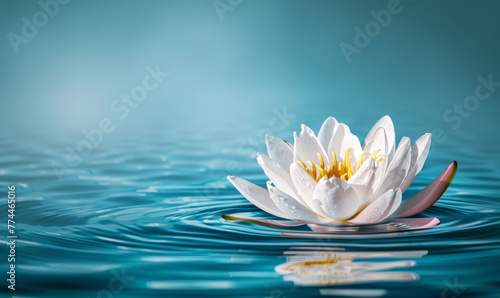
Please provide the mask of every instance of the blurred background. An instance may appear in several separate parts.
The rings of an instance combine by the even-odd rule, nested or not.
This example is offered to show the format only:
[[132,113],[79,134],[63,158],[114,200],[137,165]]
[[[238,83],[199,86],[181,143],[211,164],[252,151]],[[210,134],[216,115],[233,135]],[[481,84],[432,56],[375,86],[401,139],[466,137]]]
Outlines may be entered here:
[[[446,1],[208,0],[130,1],[65,0],[15,1],[0,0],[0,135],[0,188],[17,185],[16,229],[20,237],[17,245],[18,293],[26,297],[113,297],[109,283],[121,271],[132,277],[120,286],[119,297],[200,297],[207,294],[216,297],[310,297],[323,293],[316,287],[300,287],[275,272],[274,267],[284,262],[282,255],[294,245],[304,250],[320,246],[341,248],[350,251],[405,251],[414,246],[430,253],[417,261],[413,283],[376,282],[355,287],[394,297],[442,297],[460,292],[476,298],[498,292],[499,221],[500,169],[499,135],[500,117],[500,1]],[[260,218],[264,214],[248,202],[226,181],[226,175],[237,175],[263,186],[267,180],[254,158],[257,151],[265,152],[264,135],[269,133],[290,141],[303,122],[316,131],[329,115],[347,124],[361,141],[374,123],[385,114],[393,117],[398,141],[403,135],[415,140],[426,132],[433,132],[433,145],[424,169],[405,195],[420,191],[454,160],[458,160],[458,173],[446,194],[422,216],[440,217],[441,225],[419,235],[338,240],[283,238],[279,229],[224,221],[220,214],[242,213]],[[0,214],[6,218],[7,203],[2,200]],[[1,246],[0,257],[7,255],[7,246]],[[2,283],[1,292],[11,294]]]
[[[117,133],[176,129],[180,126],[206,133],[216,131],[224,126],[241,127],[256,117],[270,117],[270,109],[285,106],[297,116],[296,123],[304,122],[311,113],[320,122],[331,114],[341,121],[343,114],[373,123],[387,113],[399,124],[409,117],[421,118],[421,131],[430,131],[436,127],[442,127],[452,136],[458,133],[442,119],[445,111],[474,93],[478,76],[492,74],[493,80],[500,81],[499,4],[495,1],[401,1],[386,27],[380,26],[379,34],[370,38],[367,46],[349,56],[349,64],[339,44],[343,42],[355,47],[355,26],[365,31],[365,26],[375,18],[369,13],[388,9],[388,1],[232,1],[233,5],[226,1],[73,1],[59,5],[57,13],[46,22],[39,16],[37,31],[33,37],[13,43],[7,35],[11,32],[21,37],[25,17],[32,22],[34,15],[44,9],[35,1],[2,1],[0,22],[4,37],[0,44],[1,58],[0,107],[4,113],[0,120],[2,134],[61,134],[81,136],[81,130],[95,128],[102,117],[115,117],[110,105],[123,94],[129,94],[147,73],[145,67],[159,65],[161,70],[170,74],[116,129]],[[481,127],[485,132],[474,137],[498,135],[496,128],[500,123],[496,114],[500,106],[498,90],[489,100],[483,101],[470,117],[464,120],[460,128],[468,132],[471,127]]]

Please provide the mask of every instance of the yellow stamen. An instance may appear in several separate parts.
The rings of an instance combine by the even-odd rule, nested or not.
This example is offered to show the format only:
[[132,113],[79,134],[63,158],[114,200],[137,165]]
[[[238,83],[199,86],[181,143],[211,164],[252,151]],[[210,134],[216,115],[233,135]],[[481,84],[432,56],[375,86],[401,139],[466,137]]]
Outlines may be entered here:
[[297,163],[301,165],[304,169],[307,169],[307,166],[301,161],[296,161]]
[[[323,177],[327,176],[327,171],[323,168],[319,167],[320,172],[320,176],[318,177]],[[316,179],[316,181],[319,181],[319,179]]]
[[311,161],[306,161],[311,167],[310,169],[303,161],[295,161],[302,166],[311,177],[317,181],[324,177],[328,179],[334,176],[342,179],[346,181],[350,179],[360,168],[366,159],[367,158],[373,158],[377,164],[385,159],[385,155],[379,154],[380,149],[376,150],[366,158],[367,151],[363,151],[359,156],[357,166],[353,167],[351,163],[352,160],[350,156],[351,148],[347,148],[344,157],[343,161],[338,160],[335,152],[332,150],[332,158],[331,165],[326,165],[321,153],[317,153],[319,161],[319,166]]
[[317,153],[317,155],[320,161],[320,168],[324,168],[325,166],[324,161],[320,153]]
[[338,161],[337,170],[337,174],[338,172],[340,177],[344,171],[344,169],[343,165],[341,161]]
[[310,173],[312,177],[316,180],[317,174],[316,166],[313,162],[309,161],[307,162],[311,165],[312,169],[312,173]]
[[360,156],[358,163],[358,166],[356,167],[356,171],[359,170],[359,169],[364,161],[365,159],[365,155],[367,152],[368,151],[363,151],[361,155]]

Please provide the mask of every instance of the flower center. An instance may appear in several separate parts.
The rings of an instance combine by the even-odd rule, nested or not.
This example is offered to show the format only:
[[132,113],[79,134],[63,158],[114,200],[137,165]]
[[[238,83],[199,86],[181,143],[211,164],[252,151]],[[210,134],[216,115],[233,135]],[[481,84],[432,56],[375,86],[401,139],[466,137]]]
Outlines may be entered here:
[[[299,164],[309,173],[309,175],[317,181],[324,177],[328,179],[334,176],[342,179],[346,181],[353,176],[356,171],[361,167],[364,162],[367,151],[363,151],[359,157],[357,166],[354,168],[351,163],[350,152],[351,148],[347,148],[343,162],[337,160],[336,155],[334,151],[332,151],[332,165],[325,165],[324,159],[320,153],[317,153],[320,162],[319,166],[310,161],[306,162],[312,167],[310,168],[301,161],[295,161]],[[373,153],[367,157],[369,158],[373,158],[377,163],[381,161],[385,158],[385,155],[379,154],[380,149],[373,151]]]

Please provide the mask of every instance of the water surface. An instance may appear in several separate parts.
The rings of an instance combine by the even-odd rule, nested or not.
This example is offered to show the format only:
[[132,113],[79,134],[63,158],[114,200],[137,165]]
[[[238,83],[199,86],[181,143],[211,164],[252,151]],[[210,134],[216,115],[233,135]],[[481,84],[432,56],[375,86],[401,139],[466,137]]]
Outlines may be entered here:
[[[500,185],[498,164],[499,153],[478,136],[473,144],[466,130],[434,148],[423,170],[405,195],[415,193],[431,181],[455,159],[459,164],[458,174],[444,196],[420,216],[440,218],[440,225],[419,233],[367,235],[348,233],[351,237],[311,238],[294,237],[292,233],[309,233],[308,227],[276,228],[223,220],[221,214],[240,214],[262,218],[265,214],[245,200],[225,179],[228,174],[238,175],[263,186],[267,180],[254,158],[253,152],[264,150],[263,143],[249,143],[267,128],[271,114],[266,113],[242,130],[227,127],[205,133],[187,129],[133,134],[118,132],[108,138],[76,167],[58,179],[52,167],[53,160],[64,164],[65,145],[75,145],[82,136],[57,137],[49,136],[3,139],[0,146],[1,186],[17,185],[17,294],[21,297],[307,297],[319,296],[420,297],[479,297],[498,293],[497,265],[500,260],[499,201]],[[322,112],[294,120],[275,134],[286,139],[303,121],[316,130],[324,119]],[[397,138],[407,135],[414,139],[424,132],[417,121],[395,116]],[[349,117],[345,114],[340,120],[351,125],[353,131],[362,136],[379,116]],[[6,211],[7,205],[2,200],[1,208]],[[3,294],[11,294],[3,287]]]

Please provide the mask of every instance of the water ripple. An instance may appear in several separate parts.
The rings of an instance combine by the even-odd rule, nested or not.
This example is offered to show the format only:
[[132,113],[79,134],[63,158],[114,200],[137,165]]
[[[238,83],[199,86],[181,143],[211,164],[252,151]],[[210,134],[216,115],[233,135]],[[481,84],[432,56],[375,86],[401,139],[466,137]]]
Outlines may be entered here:
[[[220,215],[237,213],[248,216],[263,217],[263,213],[244,199],[226,180],[231,168],[237,169],[237,174],[261,185],[265,185],[265,178],[254,159],[246,152],[235,151],[244,139],[229,140],[222,136],[185,135],[169,138],[155,136],[141,142],[131,140],[125,136],[116,136],[111,147],[102,147],[84,160],[60,181],[53,171],[50,160],[63,161],[64,141],[39,143],[0,141],[0,184],[4,186],[14,183],[18,186],[17,224],[19,239],[19,269],[22,274],[19,285],[24,297],[46,296],[65,297],[77,295],[96,296],[118,272],[131,276],[124,293],[130,297],[183,296],[199,297],[209,291],[215,297],[230,297],[245,293],[253,297],[304,297],[316,295],[410,296],[416,288],[425,296],[437,296],[456,280],[473,295],[482,296],[494,290],[496,270],[492,264],[498,263],[500,252],[499,210],[500,170],[497,166],[479,168],[473,159],[477,156],[460,147],[454,153],[459,161],[459,171],[452,185],[438,203],[420,216],[439,218],[442,224],[426,231],[395,236],[388,233],[372,237],[357,235],[308,238],[282,236],[312,233],[308,227],[276,228],[224,220]],[[443,153],[435,153],[406,195],[416,193],[434,178],[451,160]],[[372,253],[372,258],[360,260],[355,258],[339,263],[324,253],[333,251],[360,255]],[[285,274],[280,266],[294,262],[297,271]],[[490,148],[483,156],[499,161],[498,152]],[[393,254],[394,260],[379,260],[376,255]],[[427,251],[427,255],[415,258],[414,251]],[[1,208],[8,208],[3,201]]]

